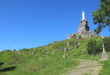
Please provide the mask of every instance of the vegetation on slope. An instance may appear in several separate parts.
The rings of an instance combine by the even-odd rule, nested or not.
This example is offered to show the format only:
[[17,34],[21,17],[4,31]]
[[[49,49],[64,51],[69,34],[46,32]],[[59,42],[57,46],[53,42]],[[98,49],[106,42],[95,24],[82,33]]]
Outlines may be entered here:
[[[110,60],[109,60],[103,62],[102,61],[103,67],[103,68],[100,74],[101,75],[110,75]],[[109,59],[110,59],[110,37],[105,37],[104,39],[104,43],[105,49],[109,56]]]
[[104,63],[103,68],[100,74],[98,75],[110,75],[110,60],[106,61],[105,62],[104,60],[103,65]]
[[[110,75],[110,60],[107,60],[100,63],[104,64],[103,65],[103,67],[99,75]],[[109,59],[110,57],[110,53],[108,53],[109,55]]]
[[[73,39],[60,41],[54,42],[49,44],[45,46],[35,48],[27,49],[22,49],[18,51],[13,51],[9,50],[0,52],[0,61],[4,63],[4,64],[0,66],[0,73],[2,75],[19,75],[19,72],[22,75],[53,75],[61,75],[65,72],[67,72],[64,69],[76,66],[78,65],[78,59],[94,59],[96,60],[100,58],[99,54],[93,55],[89,55],[87,48],[88,48],[88,42],[92,39],[90,38],[82,38],[78,39],[74,38]],[[94,36],[94,39],[99,40],[101,40],[101,38],[97,36]],[[11,68],[14,67],[14,69]],[[7,69],[8,67],[8,71]]]

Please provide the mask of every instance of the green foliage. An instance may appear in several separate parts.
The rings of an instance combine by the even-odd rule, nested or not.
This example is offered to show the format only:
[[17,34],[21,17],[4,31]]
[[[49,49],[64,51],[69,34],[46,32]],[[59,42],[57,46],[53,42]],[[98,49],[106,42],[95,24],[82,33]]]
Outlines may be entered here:
[[[65,40],[63,41],[55,42],[46,46],[39,47],[35,48],[27,49],[20,49],[20,50],[15,52],[13,51],[4,51],[0,52],[0,60],[6,63],[5,66],[6,67],[10,65],[10,66],[15,65],[17,68],[15,70],[7,72],[3,72],[2,75],[19,75],[19,72],[22,75],[37,75],[35,74],[40,75],[60,75],[65,72],[67,71],[63,70],[70,67],[73,67],[77,65],[78,63],[78,61],[73,58],[66,57],[65,59],[61,56],[63,56],[63,52],[59,49],[62,48],[67,47],[67,40]],[[31,55],[34,50],[34,55],[31,56]],[[73,45],[72,43],[71,45]]]
[[92,55],[84,54],[77,57],[77,58],[81,59],[85,59],[94,60],[99,60],[100,58],[100,54]]
[[59,53],[55,54],[57,55],[49,56],[45,56],[44,58],[44,56],[37,58],[39,57],[34,56],[29,58],[25,61],[19,64],[16,64],[17,68],[16,70],[7,72],[5,72],[1,75],[6,75],[4,74],[9,75],[19,75],[19,73],[22,75],[60,75],[66,71],[64,69],[76,66],[78,63],[78,61],[73,58],[65,58],[67,59],[62,58],[62,53],[61,52]]
[[106,37],[105,36],[104,41],[105,50],[109,52],[110,50],[110,37]]
[[[110,75],[110,60],[105,60],[107,61],[105,61],[101,62],[102,66],[103,64],[102,69],[103,70],[101,70],[99,75]],[[110,53],[108,53],[109,57],[109,59],[110,59]]]
[[106,61],[105,62],[104,60],[103,65],[104,63],[103,68],[100,74],[98,75],[110,75],[110,60]]
[[66,40],[62,41],[53,42],[51,46],[52,46],[52,48],[56,49],[60,49],[66,47]]
[[97,24],[98,24],[97,30],[96,28],[95,30],[96,33],[100,33],[102,30],[102,28],[109,27],[110,25],[110,0],[100,0],[100,8],[98,9],[94,12],[93,11],[93,15],[94,23]]
[[90,39],[89,43],[88,41],[88,45],[87,49],[89,54],[97,54],[101,52],[102,52],[102,40]]
[[[0,61],[5,63],[3,67],[14,66],[12,65],[16,66],[16,69],[12,71],[4,72],[0,73],[0,74],[5,75],[19,75],[19,72],[22,75],[61,75],[66,72],[65,69],[68,68],[73,67],[78,65],[78,60],[76,59],[90,59],[95,60],[99,59],[99,55],[98,54],[96,55],[89,55],[87,51],[87,47],[88,41],[91,39],[89,38],[81,38],[78,40],[74,38],[73,39],[60,41],[51,43],[51,44],[44,46],[35,48],[25,49],[21,49],[17,51],[4,51],[0,52]],[[101,40],[98,36],[93,38],[97,39],[95,40],[97,41]],[[66,52],[65,53],[62,51],[65,47],[66,48]],[[66,58],[63,58],[64,53],[66,56]],[[78,46],[78,41],[81,44],[79,45]]]

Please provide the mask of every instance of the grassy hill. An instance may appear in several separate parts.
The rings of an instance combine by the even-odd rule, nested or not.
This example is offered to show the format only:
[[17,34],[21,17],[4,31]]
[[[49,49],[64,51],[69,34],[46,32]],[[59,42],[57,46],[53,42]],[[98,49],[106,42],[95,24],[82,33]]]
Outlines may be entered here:
[[75,38],[68,40],[57,41],[41,47],[26,49],[21,49],[17,51],[7,50],[1,51],[0,54],[0,75],[61,75],[65,73],[67,71],[64,69],[74,67],[78,65],[79,63],[78,59],[91,59],[96,60],[100,58],[99,54],[93,55],[89,55],[87,49],[88,43],[90,39],[101,40],[103,40],[98,36],[94,36],[90,38],[85,38],[77,39]]

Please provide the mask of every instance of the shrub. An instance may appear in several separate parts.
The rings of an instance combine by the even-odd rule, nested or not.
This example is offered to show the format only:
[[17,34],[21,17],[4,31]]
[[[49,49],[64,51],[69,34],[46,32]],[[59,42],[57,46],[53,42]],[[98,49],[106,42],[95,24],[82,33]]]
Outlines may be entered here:
[[92,39],[90,39],[87,45],[87,50],[89,54],[97,54],[101,52],[102,52],[102,40]]
[[106,51],[110,51],[110,37],[105,37],[104,39],[104,43],[105,49]]

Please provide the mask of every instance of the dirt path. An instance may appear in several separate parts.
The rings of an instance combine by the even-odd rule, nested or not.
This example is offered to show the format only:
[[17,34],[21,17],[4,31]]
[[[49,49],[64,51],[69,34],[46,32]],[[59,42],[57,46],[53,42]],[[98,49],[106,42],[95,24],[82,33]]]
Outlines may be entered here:
[[65,75],[98,75],[100,71],[102,68],[102,66],[97,62],[99,61],[89,60],[80,60],[80,62],[79,66],[72,69],[67,69],[70,71]]

